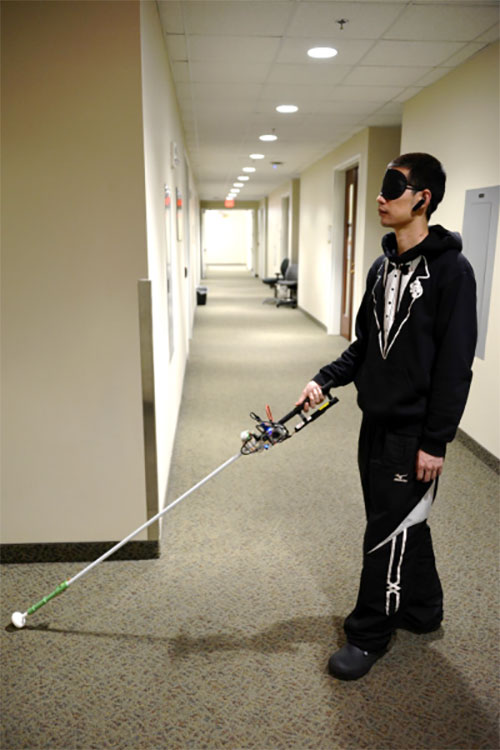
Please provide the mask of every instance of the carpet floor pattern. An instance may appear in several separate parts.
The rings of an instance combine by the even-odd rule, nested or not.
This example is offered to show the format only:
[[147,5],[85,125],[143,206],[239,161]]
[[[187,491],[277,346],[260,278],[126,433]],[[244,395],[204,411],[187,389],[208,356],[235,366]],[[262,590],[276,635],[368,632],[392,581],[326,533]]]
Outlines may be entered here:
[[[164,517],[161,556],[158,560],[106,562],[32,617],[22,632],[7,626],[13,611],[32,604],[81,567],[57,563],[2,566],[2,749],[7,750],[307,750],[453,750],[498,749],[498,475],[457,439],[449,448],[440,488],[430,521],[446,598],[444,625],[437,633],[421,636],[398,630],[389,652],[364,679],[351,683],[335,682],[326,672],[327,657],[343,642],[342,620],[354,605],[360,570],[364,512],[356,464],[356,445],[360,419],[353,386],[338,390],[340,402],[315,423],[289,441],[266,452],[241,458]],[[269,289],[240,267],[211,267],[207,273],[208,301],[197,309],[166,500],[170,502],[238,451],[240,431],[251,426],[250,410],[263,416],[268,402],[276,419],[291,409],[302,388],[322,364],[335,358],[346,347],[343,338],[331,336],[300,311],[261,303]]]

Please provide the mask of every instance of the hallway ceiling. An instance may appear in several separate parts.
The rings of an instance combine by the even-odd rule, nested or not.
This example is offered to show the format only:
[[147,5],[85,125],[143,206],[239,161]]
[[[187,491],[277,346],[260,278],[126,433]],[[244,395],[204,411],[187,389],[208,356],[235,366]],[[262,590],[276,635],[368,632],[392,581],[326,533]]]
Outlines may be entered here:
[[[338,2],[330,0],[157,0],[186,138],[189,156],[201,200],[223,200],[245,166],[257,168],[238,195],[241,200],[258,200],[365,127],[401,125],[403,103],[499,38],[499,0],[445,0],[441,2],[396,0]],[[307,56],[307,49],[317,46],[332,46],[339,51],[331,60],[313,60]],[[300,110],[294,114],[280,114],[274,109],[281,104],[296,104]],[[264,144],[258,136],[274,130],[279,140]],[[248,155],[256,152],[266,155],[264,160],[252,161]],[[283,162],[276,169],[270,162]]]

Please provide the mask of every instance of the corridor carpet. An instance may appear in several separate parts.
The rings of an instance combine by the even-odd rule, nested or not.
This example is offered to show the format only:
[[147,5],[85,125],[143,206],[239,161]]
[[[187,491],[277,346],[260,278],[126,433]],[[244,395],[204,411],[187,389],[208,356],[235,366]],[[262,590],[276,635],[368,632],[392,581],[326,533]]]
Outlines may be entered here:
[[[243,457],[164,517],[161,559],[151,561],[108,562],[30,618],[26,629],[14,632],[8,624],[12,611],[37,600],[74,571],[60,564],[6,565],[2,567],[2,742],[3,750],[195,750],[223,748],[227,750],[405,750],[498,749],[498,475],[457,439],[450,447],[431,523],[446,599],[444,628],[423,637],[399,630],[387,655],[359,682],[341,683],[326,675],[327,657],[343,642],[342,621],[354,603],[360,570],[363,511],[356,465],[356,442],[360,419],[353,386],[338,390],[339,404],[291,440],[262,454]],[[322,364],[336,357],[346,345],[342,338],[332,337],[300,311],[261,304],[268,290],[242,268],[212,268],[207,275],[208,302],[197,310],[169,482],[169,503],[239,450],[239,432],[251,426],[250,410],[263,416],[268,402],[276,419],[291,409],[303,386]]]

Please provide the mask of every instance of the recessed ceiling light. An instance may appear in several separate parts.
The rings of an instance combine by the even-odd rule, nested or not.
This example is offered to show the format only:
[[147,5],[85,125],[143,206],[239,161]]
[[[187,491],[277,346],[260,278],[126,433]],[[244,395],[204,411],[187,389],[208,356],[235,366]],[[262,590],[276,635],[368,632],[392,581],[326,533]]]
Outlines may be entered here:
[[241,175],[237,177],[238,181],[248,181],[250,179],[249,177],[244,175]]
[[244,186],[244,183],[240,182],[236,182],[232,184],[234,185],[234,187],[240,188]]
[[295,105],[289,105],[283,104],[285,105],[278,105],[275,110],[281,113],[294,113],[298,111],[298,107]]
[[256,171],[256,168],[252,167],[244,167],[243,166],[242,171],[248,173],[252,173]]
[[230,191],[232,194],[236,194],[240,192],[240,189],[238,188],[234,188]]
[[262,141],[274,141],[278,139],[278,137],[274,134],[264,134],[258,137]]
[[337,50],[332,47],[316,47],[308,50],[307,54],[311,57],[317,59],[326,59],[334,57],[337,55]]
[[265,157],[265,155],[264,154],[254,153],[255,154],[250,154],[249,157],[250,158],[254,160],[264,159]]

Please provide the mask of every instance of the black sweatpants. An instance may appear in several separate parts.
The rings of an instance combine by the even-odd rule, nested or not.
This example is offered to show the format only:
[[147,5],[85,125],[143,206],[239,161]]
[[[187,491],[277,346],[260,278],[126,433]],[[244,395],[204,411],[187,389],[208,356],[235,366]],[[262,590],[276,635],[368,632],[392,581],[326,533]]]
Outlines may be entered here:
[[395,628],[401,625],[420,630],[430,630],[439,625],[443,615],[443,594],[435,563],[430,530],[426,521],[437,490],[437,482],[417,482],[415,472],[416,455],[419,444],[419,436],[389,430],[383,425],[364,417],[360,433],[358,458],[366,512],[367,523],[363,546],[363,565],[357,603],[344,625],[348,641],[364,650],[377,651],[386,647]]

